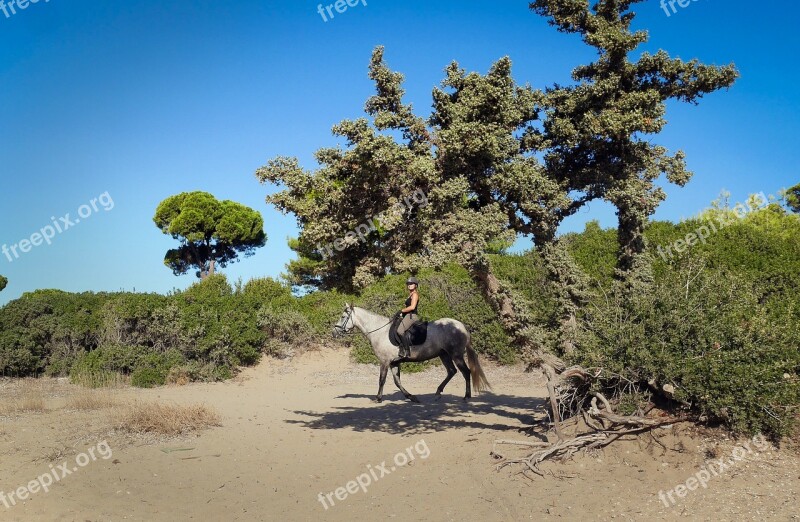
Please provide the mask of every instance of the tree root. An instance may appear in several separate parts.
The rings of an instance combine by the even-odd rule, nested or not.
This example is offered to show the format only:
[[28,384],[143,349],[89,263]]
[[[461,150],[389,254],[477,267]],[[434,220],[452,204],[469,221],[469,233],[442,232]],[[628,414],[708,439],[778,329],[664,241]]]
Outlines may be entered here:
[[[591,407],[587,410],[581,408],[566,424],[572,424],[573,420],[583,420],[583,424],[591,430],[568,438],[564,436],[562,428],[565,423],[561,414],[566,405],[568,411],[577,402],[580,395],[575,389],[599,377],[601,371],[591,372],[583,368],[573,367],[565,370],[555,378],[555,372],[544,370],[548,375],[548,390],[553,417],[556,442],[531,441],[496,440],[491,454],[500,461],[497,466],[498,470],[511,465],[525,465],[523,472],[528,471],[540,476],[544,476],[538,465],[548,459],[568,459],[580,450],[591,451],[603,448],[624,436],[644,433],[660,427],[690,420],[689,415],[654,418],[638,415],[625,416],[613,413],[610,401],[600,393],[589,391],[580,400],[584,400],[591,396]],[[496,451],[497,444],[506,444],[538,448],[524,458],[509,459]]]
[[521,464],[526,466],[528,470],[543,477],[543,473],[538,467],[540,463],[548,459],[562,458],[567,459],[573,456],[579,450],[591,451],[605,447],[625,435],[642,433],[666,425],[689,420],[688,417],[674,417],[659,419],[650,419],[638,417],[614,416],[620,419],[624,419],[624,426],[635,426],[626,428],[620,426],[611,429],[581,434],[571,438],[561,439],[552,444],[537,442],[527,444],[523,441],[496,440],[495,444],[509,444],[530,446],[539,448],[525,457],[517,459],[508,459],[493,450],[492,454],[503,461],[498,464],[498,470],[510,465]]

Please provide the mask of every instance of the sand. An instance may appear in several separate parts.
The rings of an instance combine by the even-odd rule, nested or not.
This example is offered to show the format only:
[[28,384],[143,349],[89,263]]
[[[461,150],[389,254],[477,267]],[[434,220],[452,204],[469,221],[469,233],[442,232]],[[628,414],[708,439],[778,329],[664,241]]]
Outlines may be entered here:
[[[729,459],[746,440],[734,441],[720,432],[678,426],[633,440],[620,442],[594,455],[580,454],[565,463],[545,463],[546,478],[526,478],[519,467],[497,471],[494,450],[507,456],[523,456],[525,448],[493,445],[495,440],[543,438],[544,382],[540,373],[524,373],[521,367],[484,366],[494,391],[463,403],[464,382],[459,374],[451,381],[441,402],[434,402],[433,392],[444,375],[443,368],[403,376],[404,385],[423,402],[418,405],[405,401],[389,379],[383,404],[370,401],[377,389],[377,367],[352,364],[344,351],[324,347],[287,360],[268,359],[228,382],[165,387],[149,390],[126,388],[102,392],[118,405],[135,400],[180,404],[204,404],[220,413],[221,426],[177,438],[132,436],[113,428],[118,406],[79,411],[68,409],[69,397],[83,392],[64,380],[49,379],[38,382],[44,410],[0,415],[0,491],[9,493],[64,463],[75,470],[48,488],[6,507],[0,498],[0,520],[28,521],[323,520],[370,520],[379,519],[449,521],[562,519],[567,520],[793,520],[800,514],[800,458],[796,449],[771,447],[750,453],[694,490],[674,489],[696,475],[711,456]],[[0,397],[5,403],[19,395],[19,382],[0,380]],[[535,425],[533,436],[520,431]]]

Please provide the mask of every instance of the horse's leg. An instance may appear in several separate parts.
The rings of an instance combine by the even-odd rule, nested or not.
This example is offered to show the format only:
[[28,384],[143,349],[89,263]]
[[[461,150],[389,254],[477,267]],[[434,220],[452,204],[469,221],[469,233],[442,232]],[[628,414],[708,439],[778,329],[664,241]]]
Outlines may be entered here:
[[407,391],[402,385],[400,379],[400,362],[392,362],[390,366],[394,380],[395,384],[404,395],[405,397],[413,402],[419,403],[420,401],[414,396]]
[[466,383],[466,393],[464,399],[465,401],[471,398],[471,376],[469,368],[464,359],[463,354],[457,357],[452,357],[455,364],[461,372],[465,379]]
[[379,386],[378,393],[376,397],[376,402],[381,402],[382,398],[384,385],[386,380],[389,366],[385,364],[381,364],[379,378]]
[[451,379],[456,375],[457,371],[452,359],[450,355],[446,351],[441,351],[440,358],[447,371],[447,375],[443,382],[438,386],[436,393],[436,400],[439,400],[444,389]]

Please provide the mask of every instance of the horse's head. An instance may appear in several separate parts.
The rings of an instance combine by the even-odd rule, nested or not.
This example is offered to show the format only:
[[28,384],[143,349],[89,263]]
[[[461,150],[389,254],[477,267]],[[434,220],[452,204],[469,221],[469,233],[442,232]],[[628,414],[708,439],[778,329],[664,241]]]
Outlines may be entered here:
[[334,325],[332,335],[336,338],[350,333],[355,326],[353,318],[354,308],[351,304],[346,304],[343,312],[338,322]]

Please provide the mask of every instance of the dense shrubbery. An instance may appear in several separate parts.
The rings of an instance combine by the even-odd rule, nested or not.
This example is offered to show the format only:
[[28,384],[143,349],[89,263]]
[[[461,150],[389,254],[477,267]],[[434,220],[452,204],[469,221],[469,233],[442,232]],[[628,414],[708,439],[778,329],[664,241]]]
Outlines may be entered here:
[[[777,436],[789,433],[796,421],[800,402],[800,353],[796,334],[800,325],[800,219],[774,205],[739,219],[728,210],[714,209],[677,225],[661,222],[652,223],[645,233],[653,254],[654,283],[650,292],[634,295],[630,303],[623,303],[612,281],[613,271],[609,265],[597,267],[597,260],[607,260],[616,236],[613,230],[603,231],[591,224],[585,233],[569,237],[574,258],[592,276],[597,287],[591,302],[584,308],[580,323],[583,328],[578,350],[569,357],[572,362],[589,367],[602,367],[613,377],[605,382],[632,393],[632,384],[674,387],[674,398],[717,421],[742,432],[763,431]],[[724,214],[730,224],[712,234],[706,242],[700,242],[680,252],[666,253],[666,248]]]
[[[163,384],[168,381],[219,380],[231,377],[238,367],[255,363],[262,354],[280,357],[327,336],[347,300],[390,316],[403,305],[405,284],[401,276],[389,276],[358,297],[329,292],[318,292],[295,298],[288,287],[268,278],[252,280],[233,289],[223,275],[215,275],[193,285],[185,291],[169,295],[120,293],[76,294],[47,290],[27,294],[0,310],[0,367],[4,375],[70,375],[74,381],[93,386],[115,381],[114,375],[129,376],[132,384],[145,387]],[[512,362],[516,358],[500,326],[493,319],[493,312],[483,300],[463,269],[453,267],[441,272],[430,271],[421,275],[423,302],[421,309],[423,318],[457,317],[473,331],[475,348],[504,362]],[[353,336],[344,341],[358,361],[367,362],[374,360],[369,346],[362,336]]]
[[[705,416],[740,431],[760,431],[777,435],[789,433],[797,418],[800,401],[800,352],[797,339],[800,323],[800,218],[773,205],[738,219],[730,209],[712,208],[696,218],[678,223],[652,222],[644,232],[653,258],[654,283],[650,291],[632,296],[632,302],[624,303],[614,281],[617,242],[616,229],[601,229],[596,222],[589,223],[584,231],[563,237],[573,258],[591,280],[591,297],[578,318],[581,333],[576,351],[565,356],[569,363],[602,368],[610,378],[602,381],[631,409],[642,391],[646,397],[649,386],[673,386],[675,400],[688,405]],[[510,283],[533,307],[532,313],[543,327],[554,329],[557,324],[556,308],[540,258],[532,252],[519,255],[493,256],[492,263],[497,275]],[[707,240],[668,255],[667,247],[723,216],[730,224],[711,233]]]
[[[651,222],[645,235],[653,253],[653,288],[624,303],[615,289],[616,232],[590,223],[583,233],[564,236],[571,254],[593,282],[591,297],[578,318],[581,333],[577,350],[567,356],[572,363],[603,368],[611,378],[603,382],[623,390],[626,382],[637,383],[640,393],[649,386],[674,388],[674,399],[738,430],[785,434],[790,430],[800,402],[800,357],[796,340],[800,316],[800,219],[772,206],[739,219],[683,252],[661,258],[656,247],[671,245],[729,210],[713,209],[696,218],[678,224]],[[0,370],[5,375],[69,375],[77,382],[92,385],[114,382],[119,375],[127,376],[135,386],[152,386],[170,382],[229,379],[239,366],[253,364],[261,355],[282,356],[327,337],[347,301],[390,317],[400,308],[404,299],[404,276],[387,276],[357,296],[321,291],[295,298],[288,287],[269,278],[257,279],[233,287],[219,274],[172,295],[118,293],[72,294],[48,289],[30,293],[0,309]],[[423,319],[456,318],[469,327],[476,350],[505,364],[518,360],[512,344],[466,271],[450,265],[442,270],[420,272]],[[548,330],[558,326],[557,305],[538,254],[491,255],[492,270],[531,305],[531,316]],[[364,336],[355,335],[343,341],[358,362],[375,360]]]
[[765,291],[741,275],[726,269],[708,269],[695,260],[683,258],[654,285],[651,292],[634,295],[631,303],[623,303],[612,289],[587,307],[580,323],[584,327],[579,349],[570,356],[571,361],[586,367],[603,368],[608,378],[604,382],[625,393],[646,390],[649,386],[662,390],[674,390],[674,399],[695,408],[712,420],[720,421],[739,431],[784,434],[789,433],[800,399],[800,388],[797,374],[800,369],[800,356],[796,344],[797,323],[786,317],[777,317],[761,304]]
[[277,309],[278,324],[293,326],[292,335],[305,340],[311,338],[304,317],[290,309],[296,301],[288,288],[268,279],[251,281],[243,288],[232,289],[222,274],[208,278],[184,291],[167,296],[125,293],[71,294],[50,290],[29,293],[5,306],[0,313],[0,368],[4,375],[19,376],[42,374],[55,375],[71,375],[76,381],[89,384],[107,382],[109,373],[129,375],[133,385],[148,386],[164,384],[170,373],[184,375],[187,380],[217,380],[231,377],[238,366],[253,364],[264,351],[276,356],[293,342],[286,333],[276,340],[273,330],[258,321],[268,307],[272,314]]

